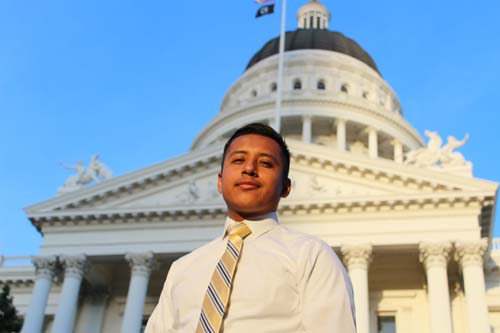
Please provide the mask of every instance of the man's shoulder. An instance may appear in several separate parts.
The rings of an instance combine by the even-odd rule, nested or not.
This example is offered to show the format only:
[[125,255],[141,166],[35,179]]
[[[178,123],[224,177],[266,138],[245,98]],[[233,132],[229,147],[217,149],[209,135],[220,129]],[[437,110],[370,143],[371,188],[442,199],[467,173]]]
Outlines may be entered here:
[[320,252],[326,251],[334,254],[333,250],[325,241],[318,237],[307,233],[284,226],[280,225],[278,229],[279,234],[286,242],[288,246],[293,249],[300,249],[305,251]]

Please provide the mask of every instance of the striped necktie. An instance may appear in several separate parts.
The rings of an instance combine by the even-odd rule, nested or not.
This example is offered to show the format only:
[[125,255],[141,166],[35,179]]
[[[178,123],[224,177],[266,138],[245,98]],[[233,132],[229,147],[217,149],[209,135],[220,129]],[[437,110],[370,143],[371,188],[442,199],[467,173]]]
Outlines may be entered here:
[[225,234],[229,235],[226,249],[215,269],[205,295],[196,333],[219,333],[221,328],[223,319],[226,312],[230,296],[233,279],[238,261],[243,245],[243,239],[251,233],[250,228],[243,222],[230,224]]

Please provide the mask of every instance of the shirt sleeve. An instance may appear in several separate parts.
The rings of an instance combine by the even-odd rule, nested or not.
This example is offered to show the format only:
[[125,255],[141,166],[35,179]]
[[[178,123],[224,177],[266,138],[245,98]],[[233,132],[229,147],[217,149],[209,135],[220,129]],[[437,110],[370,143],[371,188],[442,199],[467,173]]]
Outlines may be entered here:
[[170,268],[159,299],[158,304],[157,304],[148,320],[145,330],[145,333],[167,333],[172,332],[173,328],[173,320],[174,322],[172,307],[171,296],[171,287],[174,273],[174,269],[175,261]]
[[302,304],[303,324],[307,333],[356,333],[355,314],[352,286],[348,275],[344,267],[335,253],[326,243],[318,240],[309,245],[307,250],[302,251],[300,261],[303,269],[302,276],[299,286],[302,291]]

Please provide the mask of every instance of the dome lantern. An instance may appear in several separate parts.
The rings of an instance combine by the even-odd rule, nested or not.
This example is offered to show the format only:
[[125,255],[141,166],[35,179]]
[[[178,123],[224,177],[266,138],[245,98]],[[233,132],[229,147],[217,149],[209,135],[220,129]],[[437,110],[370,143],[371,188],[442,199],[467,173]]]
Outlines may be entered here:
[[316,0],[312,0],[310,2],[300,8],[297,14],[298,26],[299,29],[328,29],[330,18],[330,13],[328,9],[323,5]]

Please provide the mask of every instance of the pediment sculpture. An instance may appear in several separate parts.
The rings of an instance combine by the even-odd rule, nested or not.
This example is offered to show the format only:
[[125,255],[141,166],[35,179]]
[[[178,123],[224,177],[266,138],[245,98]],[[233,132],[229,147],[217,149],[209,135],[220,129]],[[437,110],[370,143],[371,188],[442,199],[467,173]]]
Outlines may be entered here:
[[461,153],[455,150],[467,142],[469,136],[467,133],[461,141],[452,136],[447,136],[447,143],[443,145],[443,141],[441,137],[437,132],[426,130],[425,134],[429,139],[426,147],[416,149],[408,152],[405,156],[405,164],[414,165],[418,167],[431,168],[436,168],[450,170],[463,170],[467,171],[471,170],[472,166],[471,162],[467,161]]
[[112,177],[112,173],[108,167],[103,163],[99,159],[99,154],[94,154],[96,155],[91,156],[88,166],[85,168],[83,164],[83,160],[79,160],[75,165],[66,165],[62,163],[61,164],[65,169],[72,170],[76,171],[76,175],[70,175],[62,186],[58,190],[58,194],[62,194],[75,191],[83,187],[88,184],[93,183],[97,183],[103,180],[109,179]]

